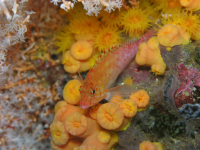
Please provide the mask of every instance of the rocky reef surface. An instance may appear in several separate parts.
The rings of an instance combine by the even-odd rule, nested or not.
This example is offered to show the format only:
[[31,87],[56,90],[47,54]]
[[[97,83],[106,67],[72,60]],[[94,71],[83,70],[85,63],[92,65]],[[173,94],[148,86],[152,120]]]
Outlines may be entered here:
[[117,150],[128,149],[126,150],[137,149],[142,141],[150,139],[159,142],[163,142],[166,149],[168,150],[187,149],[192,150],[200,148],[200,146],[197,141],[199,140],[199,127],[200,106],[199,102],[200,88],[200,78],[198,56],[198,44],[194,43],[186,46],[174,46],[171,51],[167,51],[165,47],[161,46],[161,54],[167,66],[165,74],[161,76],[154,76],[150,70],[152,68],[145,66],[138,66],[134,59],[121,74],[118,78],[116,85],[121,85],[128,74],[134,81],[133,83],[136,88],[146,90],[150,96],[150,106],[145,111],[139,112],[137,114],[132,120],[131,124],[127,130],[122,132],[118,132],[119,138],[119,143],[116,147]]

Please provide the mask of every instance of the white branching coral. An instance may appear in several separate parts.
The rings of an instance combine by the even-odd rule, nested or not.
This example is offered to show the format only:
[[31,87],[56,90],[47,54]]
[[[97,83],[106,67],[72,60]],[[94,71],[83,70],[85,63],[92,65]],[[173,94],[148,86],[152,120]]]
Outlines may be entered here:
[[100,10],[104,7],[105,7],[105,11],[108,11],[110,13],[113,9],[113,12],[116,8],[120,9],[123,3],[122,4],[122,0],[74,0],[70,1],[62,0],[51,0],[51,1],[54,5],[58,5],[58,3],[61,3],[60,7],[65,10],[67,11],[71,9],[73,9],[74,5],[74,3],[78,1],[79,2],[80,2],[84,5],[84,9],[87,10],[87,14],[90,15],[96,14],[95,15],[97,16]]
[[7,48],[12,45],[13,45],[22,41],[24,41],[24,34],[27,30],[26,25],[25,25],[29,20],[31,14],[35,12],[24,12],[22,9],[25,5],[28,0],[22,0],[19,2],[16,0],[0,0],[0,31],[1,29],[0,38],[0,86],[2,86],[3,82],[1,81],[5,81],[5,77],[4,75],[7,70],[8,70],[8,66],[5,64],[6,58]]

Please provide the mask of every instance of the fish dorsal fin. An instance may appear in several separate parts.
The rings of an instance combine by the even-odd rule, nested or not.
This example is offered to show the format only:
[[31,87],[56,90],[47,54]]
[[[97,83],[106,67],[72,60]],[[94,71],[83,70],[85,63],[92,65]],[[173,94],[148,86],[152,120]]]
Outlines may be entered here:
[[128,98],[129,97],[131,93],[138,91],[140,90],[138,88],[137,90],[134,86],[125,84],[123,85],[117,86],[108,90],[106,100],[107,100],[109,101],[111,97],[120,95],[121,96],[124,98]]
[[77,80],[80,80],[83,85],[83,83],[84,81],[79,71],[78,72]]

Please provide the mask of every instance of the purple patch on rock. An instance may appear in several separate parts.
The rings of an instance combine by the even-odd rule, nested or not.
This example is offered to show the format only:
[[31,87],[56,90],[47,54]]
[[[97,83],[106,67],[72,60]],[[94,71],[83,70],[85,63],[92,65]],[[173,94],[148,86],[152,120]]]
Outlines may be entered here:
[[180,86],[177,90],[175,94],[175,99],[176,107],[179,108],[183,106],[184,104],[188,104],[188,103],[192,104],[196,103],[196,102],[193,97],[193,91],[196,89],[195,86],[198,87],[200,87],[200,73],[198,69],[191,67],[187,67],[183,64],[185,63],[180,63],[180,64],[175,66],[175,70],[176,68],[178,72],[178,78],[180,82]]

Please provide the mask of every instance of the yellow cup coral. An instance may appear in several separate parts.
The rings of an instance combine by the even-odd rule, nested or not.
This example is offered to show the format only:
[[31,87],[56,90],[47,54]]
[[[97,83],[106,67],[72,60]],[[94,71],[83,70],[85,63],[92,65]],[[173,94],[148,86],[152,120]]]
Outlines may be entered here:
[[148,141],[142,141],[144,142],[140,143],[139,148],[139,150],[156,150],[156,148],[154,144],[152,142]]
[[97,139],[102,143],[107,144],[110,140],[111,136],[109,132],[107,131],[100,131],[97,136]]
[[100,131],[101,128],[100,127],[98,123],[94,120],[88,117],[86,117],[82,114],[78,112],[77,112],[75,113],[74,113],[68,117],[65,121],[65,129],[71,134],[75,136],[77,136],[83,138],[87,138],[87,137],[92,135]]
[[130,99],[126,99],[119,105],[121,106],[119,106],[123,113],[125,117],[132,117],[136,115],[137,111],[137,104],[133,101]]
[[62,58],[62,63],[64,66],[64,70],[69,73],[73,73],[71,74],[78,72],[79,69],[81,65],[80,61],[79,61],[75,59],[71,56],[70,51],[66,51],[68,52],[65,52]]
[[55,115],[58,111],[59,110],[61,109],[65,106],[67,106],[67,103],[64,101],[58,101],[55,106],[54,109]]
[[147,108],[149,104],[149,100],[150,98],[148,94],[145,90],[142,90],[135,92],[130,95],[130,99],[134,101],[136,103],[138,108],[142,110]]
[[65,121],[65,128],[69,133],[73,135],[77,135],[81,134],[86,131],[88,125],[87,120],[85,116],[78,112],[76,113],[74,113],[68,117],[67,118]]
[[100,125],[104,128],[109,130],[113,130],[116,129],[122,124],[124,117],[123,113],[119,107],[119,106],[113,103],[105,103],[107,104],[103,104],[98,110],[97,115],[97,120]]
[[93,106],[89,108],[89,112],[88,112],[90,117],[95,120],[97,119],[97,112],[99,108],[102,104],[98,103],[98,104]]
[[52,139],[55,144],[60,146],[65,145],[69,138],[69,135],[67,131],[65,130],[64,125],[62,122],[58,121],[54,121],[50,126],[50,130],[52,137]]
[[124,30],[128,33],[129,33],[129,37],[131,36],[135,36],[139,37],[142,34],[150,27],[150,22],[152,21],[148,18],[148,14],[143,10],[138,7],[136,7],[138,8],[130,9],[125,13],[124,14],[122,17],[122,23],[120,23],[124,26]]
[[83,145],[78,147],[77,147],[72,150],[103,150],[97,146],[89,145]]
[[78,41],[72,45],[71,49],[70,51],[72,56],[77,60],[85,60],[92,56],[93,50],[92,46],[88,41],[84,40],[80,40]]
[[117,131],[124,131],[130,126],[132,118],[130,117],[124,117],[124,119],[121,125],[119,125],[121,126],[114,130]]
[[99,32],[96,33],[95,38],[95,47],[99,49],[99,51],[105,51],[103,50],[108,49],[112,47],[113,45],[118,44],[121,42],[122,37],[120,37],[120,35],[121,31],[120,30],[119,32],[117,27],[113,27],[105,26],[101,28],[100,28]]
[[69,26],[69,30],[73,33],[78,35],[79,34],[86,34],[90,33],[93,34],[93,33],[98,31],[99,30],[99,26],[100,22],[97,20],[98,18],[94,16],[89,16],[85,14],[79,14],[79,17],[76,17],[70,20]]
[[182,44],[182,45],[186,45],[189,44],[191,36],[188,32],[185,31],[183,27],[177,25],[178,29],[179,29],[179,33],[180,33],[183,39]]
[[161,10],[163,14],[164,13],[172,13],[180,11],[182,7],[179,0],[159,0],[157,1],[158,0],[154,1],[155,3],[155,10]]
[[200,1],[198,0],[180,0],[180,4],[184,7],[187,9],[185,10],[196,11],[200,9]]
[[57,145],[52,141],[54,140],[51,140],[51,149],[54,150],[73,150],[75,146],[76,147],[77,147],[81,145],[82,144],[82,140],[78,139],[79,138],[75,138],[70,140],[66,143],[66,144],[61,146]]
[[80,102],[81,96],[79,89],[82,84],[81,81],[80,81],[76,79],[72,80],[70,80],[65,86],[63,92],[63,97],[66,102],[70,104],[78,104]]
[[144,42],[139,45],[139,47],[138,51],[136,55],[136,63],[139,65],[147,65],[151,66],[151,71],[157,75],[163,75],[165,71],[166,67],[166,64],[164,62],[160,53],[160,50],[158,40],[156,36],[154,36],[147,41],[149,42]]
[[55,36],[56,40],[54,44],[59,47],[58,48],[56,51],[56,53],[58,53],[62,52],[64,54],[65,51],[71,48],[72,44],[75,43],[75,40],[72,33],[69,31],[69,27],[68,25],[66,26],[59,31]]
[[127,76],[123,79],[123,83],[128,85],[132,85],[134,80],[134,78],[133,80],[131,76]]
[[149,49],[146,43],[147,42],[142,42],[139,46],[137,54],[136,53],[136,58],[135,59],[137,64],[140,65],[146,65],[146,64],[148,60],[148,53]]
[[[118,137],[116,133],[112,132],[110,132],[111,137],[110,138],[109,142],[108,143],[104,143],[100,142],[105,140],[103,139],[98,140],[100,139],[98,139],[98,133],[96,133],[90,136],[84,140],[81,146],[76,149],[79,150],[109,150],[116,145],[118,141]],[[104,138],[104,136],[100,136],[102,137],[99,137],[100,138]]]
[[168,24],[164,26],[158,31],[157,35],[158,39],[158,40],[161,45],[166,46],[172,47],[176,45],[180,45],[182,43],[183,39],[179,31],[178,27],[172,24]]
[[63,100],[62,104],[60,103],[57,105],[62,105],[55,115],[54,120],[55,121],[59,121],[64,122],[68,116],[76,112],[81,112],[84,110],[82,109],[78,106],[74,106],[70,104],[68,104],[64,101]]
[[[177,26],[179,29],[179,31],[181,35],[184,39],[184,40],[188,41],[188,42],[183,43],[181,44],[185,44],[185,45],[189,43],[188,39],[191,37],[185,36],[188,38],[185,38],[181,32],[180,28],[179,27],[183,28],[186,33],[187,31],[187,35],[188,33],[194,40],[193,35],[197,35],[195,34],[199,31],[200,27],[200,20],[199,15],[194,13],[191,11],[180,11],[180,12],[172,14],[171,16],[167,17],[167,19],[163,18],[162,22],[163,22],[164,25],[171,24]],[[197,39],[200,39],[200,37],[199,35]]]
[[100,54],[98,50],[94,50],[93,54],[92,55],[89,59],[80,61],[81,62],[81,66],[80,67],[79,72],[82,72],[87,71],[93,67],[96,61],[99,57]]
[[85,40],[91,44],[93,47],[94,45],[94,38],[95,38],[93,34],[89,33],[87,34],[75,34],[74,36],[75,40],[79,41],[80,40]]

